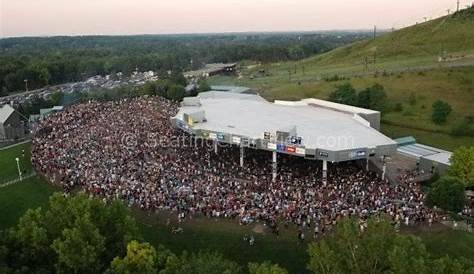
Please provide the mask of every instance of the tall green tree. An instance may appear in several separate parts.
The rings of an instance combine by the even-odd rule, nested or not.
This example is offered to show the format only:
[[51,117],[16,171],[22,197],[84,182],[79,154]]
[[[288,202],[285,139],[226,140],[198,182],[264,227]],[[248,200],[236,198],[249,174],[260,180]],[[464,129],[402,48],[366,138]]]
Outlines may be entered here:
[[98,229],[91,221],[90,216],[86,214],[76,219],[74,224],[71,228],[67,228],[62,231],[62,236],[54,240],[52,246],[57,256],[56,269],[57,273],[97,273],[103,268],[101,258],[105,248],[105,237],[101,235]]
[[156,251],[154,247],[147,243],[140,243],[136,241],[131,241],[127,247],[127,255],[123,258],[117,257],[113,260],[111,264],[111,268],[107,272],[107,274],[131,274],[138,273],[149,274],[158,273],[157,256]]
[[465,204],[465,189],[464,185],[458,178],[454,177],[447,177],[442,177],[433,184],[429,191],[427,197],[427,203],[433,206],[437,206],[445,210],[455,212],[455,213],[460,212],[463,208]]
[[415,237],[398,234],[387,220],[374,217],[368,221],[367,229],[362,230],[356,220],[347,218],[339,221],[334,232],[318,242],[310,243],[308,251],[310,258],[308,269],[315,273],[352,273],[356,274],[369,273],[391,273],[395,274],[414,273],[470,273],[474,270],[471,263],[446,257],[438,259],[429,254],[421,241]]
[[45,210],[41,209],[28,210],[16,226],[7,231],[0,243],[8,252],[5,259],[8,267],[15,270],[26,269],[30,272],[39,273],[49,273],[53,272],[66,273],[96,273],[101,272],[109,266],[113,258],[125,254],[127,243],[135,239],[140,239],[137,226],[130,214],[130,210],[118,201],[107,205],[100,200],[90,198],[84,194],[80,194],[70,197],[66,197],[61,194],[54,194],[50,199],[49,203]]
[[463,182],[466,187],[470,187],[474,186],[474,146],[468,147],[463,146],[455,150],[452,155],[450,159],[450,166],[448,170],[449,175],[459,178]]

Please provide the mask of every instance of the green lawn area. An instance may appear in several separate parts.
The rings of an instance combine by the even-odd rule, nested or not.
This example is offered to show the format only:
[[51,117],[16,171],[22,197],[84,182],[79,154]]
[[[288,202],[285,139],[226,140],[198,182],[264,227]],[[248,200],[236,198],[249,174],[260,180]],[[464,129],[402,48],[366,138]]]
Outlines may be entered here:
[[[30,143],[26,143],[9,148],[0,150],[0,183],[5,182],[18,177],[18,171],[16,162],[15,158],[19,157],[20,161],[20,166],[23,173],[27,173],[32,171],[30,152],[31,145]],[[22,150],[26,151],[24,157],[22,155]]]
[[0,189],[0,230],[10,227],[16,224],[21,216],[30,208],[35,208],[46,205],[50,196],[57,190],[53,187],[37,177],[33,177],[16,184],[1,188]]
[[467,259],[474,261],[474,233],[470,233],[459,231],[449,230],[449,231],[430,233],[421,234],[419,235],[427,247],[427,249],[437,256],[443,256],[448,255],[452,257],[464,257]]
[[[147,216],[142,212],[135,212],[135,215],[140,222],[142,231],[146,240],[155,245],[162,244],[178,255],[185,250],[194,252],[201,250],[217,251],[222,254],[227,258],[235,261],[242,265],[246,265],[250,262],[260,262],[269,261],[277,263],[290,271],[290,273],[307,273],[306,265],[309,259],[307,252],[307,244],[301,244],[296,241],[296,229],[291,227],[288,229],[281,228],[279,238],[267,230],[262,234],[251,231],[255,226],[251,225],[247,226],[240,226],[236,220],[219,220],[204,218],[196,218],[180,226],[185,230],[182,234],[171,234],[171,226],[164,225],[165,217],[160,218]],[[243,240],[245,235],[254,235],[256,242],[254,246],[250,246],[249,243]],[[311,234],[306,236],[311,239]]]

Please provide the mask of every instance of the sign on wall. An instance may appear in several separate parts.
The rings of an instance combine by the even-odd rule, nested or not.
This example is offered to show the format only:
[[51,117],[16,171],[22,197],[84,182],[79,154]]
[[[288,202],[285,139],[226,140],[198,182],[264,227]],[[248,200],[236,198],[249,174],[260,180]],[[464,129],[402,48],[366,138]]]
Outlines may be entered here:
[[237,136],[233,136],[232,139],[232,143],[239,144],[241,143],[241,138]]

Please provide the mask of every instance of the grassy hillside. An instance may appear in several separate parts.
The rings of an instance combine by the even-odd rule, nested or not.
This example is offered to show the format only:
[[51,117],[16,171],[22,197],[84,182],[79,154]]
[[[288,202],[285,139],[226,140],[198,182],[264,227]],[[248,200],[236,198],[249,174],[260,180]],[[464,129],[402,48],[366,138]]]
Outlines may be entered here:
[[314,62],[321,65],[338,64],[356,64],[365,62],[365,57],[367,57],[372,61],[376,53],[377,60],[381,62],[399,60],[410,58],[434,57],[436,61],[436,58],[443,55],[447,56],[460,57],[464,55],[474,53],[474,36],[473,32],[474,26],[474,9],[470,8],[450,16],[447,16],[379,36],[375,39],[370,39],[358,42],[345,47],[342,47],[325,54],[309,59],[308,62]]
[[[242,68],[240,77],[217,77],[210,79],[211,84],[235,84],[249,86],[259,91],[261,95],[270,100],[278,99],[295,100],[308,97],[327,99],[328,95],[339,85],[349,81],[358,91],[377,83],[381,84],[385,87],[390,105],[400,104],[403,110],[388,110],[383,113],[383,131],[391,137],[399,137],[403,135],[413,135],[425,143],[451,150],[461,145],[474,145],[474,137],[454,137],[450,135],[453,129],[468,117],[474,117],[474,41],[474,8],[470,8],[453,15],[436,19],[428,22],[382,35],[376,38],[354,43],[327,53],[296,62],[265,64],[258,64]],[[431,121],[432,105],[437,98],[447,102],[454,108],[446,124],[436,125]],[[340,78],[335,81],[326,81],[336,75]],[[439,56],[444,56],[445,60],[439,63]],[[416,97],[415,103],[409,101],[410,97]],[[373,63],[376,48],[377,62]],[[366,55],[369,63],[365,64]]]

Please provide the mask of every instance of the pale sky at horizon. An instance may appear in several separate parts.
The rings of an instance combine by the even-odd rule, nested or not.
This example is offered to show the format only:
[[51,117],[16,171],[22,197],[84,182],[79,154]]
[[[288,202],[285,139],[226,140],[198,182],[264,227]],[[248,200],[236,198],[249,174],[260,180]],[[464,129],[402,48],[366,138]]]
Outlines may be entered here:
[[[84,0],[0,0],[0,37],[27,36],[80,35],[117,35],[140,34],[238,32],[257,31],[306,31],[350,29],[369,29],[376,25],[382,29],[399,28],[423,21],[423,17],[436,17],[447,14],[447,9],[455,10],[457,0],[251,0]],[[473,0],[461,0],[461,8],[471,4]]]

